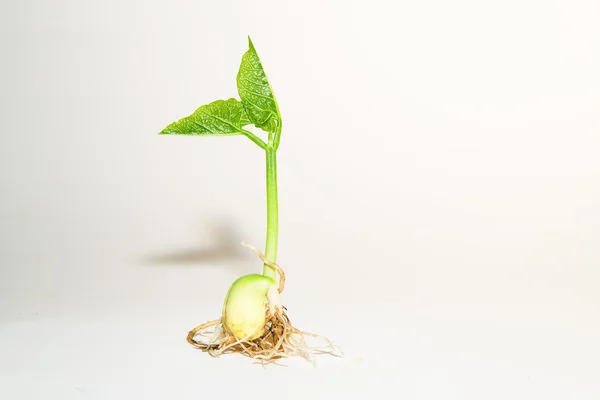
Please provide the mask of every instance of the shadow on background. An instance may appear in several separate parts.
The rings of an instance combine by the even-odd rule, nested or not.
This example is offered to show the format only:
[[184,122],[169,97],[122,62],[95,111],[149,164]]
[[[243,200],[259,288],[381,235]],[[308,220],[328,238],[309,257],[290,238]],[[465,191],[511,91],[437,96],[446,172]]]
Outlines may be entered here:
[[200,267],[223,266],[235,269],[244,269],[244,264],[250,265],[251,259],[244,248],[240,245],[242,238],[240,234],[235,230],[234,225],[226,223],[222,221],[206,228],[210,230],[207,240],[195,247],[167,250],[150,256],[143,259],[144,263],[148,265],[159,266],[181,266]]

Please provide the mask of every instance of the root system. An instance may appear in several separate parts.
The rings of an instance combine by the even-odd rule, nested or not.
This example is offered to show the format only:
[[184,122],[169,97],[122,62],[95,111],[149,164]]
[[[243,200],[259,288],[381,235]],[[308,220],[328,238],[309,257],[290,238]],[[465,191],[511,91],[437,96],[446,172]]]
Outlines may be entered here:
[[[187,336],[187,341],[194,346],[214,357],[218,357],[225,354],[236,353],[246,356],[263,365],[275,363],[284,358],[301,357],[316,366],[315,355],[322,354],[327,354],[338,357],[343,357],[343,352],[331,340],[319,335],[302,331],[292,325],[284,309],[271,309],[267,305],[265,323],[263,333],[260,337],[252,340],[245,338],[237,338],[223,327],[222,319],[213,320],[205,323],[191,330]],[[280,266],[267,260],[261,252],[253,246],[241,243],[254,251],[263,262],[277,270],[280,276],[279,287],[279,293],[283,291],[285,276]]]

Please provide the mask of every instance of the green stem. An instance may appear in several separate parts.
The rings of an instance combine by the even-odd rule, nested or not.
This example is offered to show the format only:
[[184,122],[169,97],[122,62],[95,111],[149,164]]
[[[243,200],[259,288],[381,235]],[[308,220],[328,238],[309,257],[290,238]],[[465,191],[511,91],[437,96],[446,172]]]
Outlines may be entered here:
[[[266,186],[267,192],[267,229],[265,257],[274,263],[276,262],[278,241],[278,201],[277,182],[276,159],[276,150],[269,146],[266,149],[266,172],[267,182]],[[262,274],[276,280],[276,271],[271,267],[265,264]]]
[[264,149],[266,149],[266,144],[258,137],[251,132],[243,129],[242,128],[241,133],[247,137],[261,148]]
[[[278,241],[278,197],[277,182],[276,145],[278,144],[281,131],[280,126],[274,135],[269,135],[269,143],[266,148],[266,180],[267,202],[267,229],[265,255],[267,259],[276,264]],[[263,275],[276,280],[276,273],[275,269],[265,264],[263,270]]]

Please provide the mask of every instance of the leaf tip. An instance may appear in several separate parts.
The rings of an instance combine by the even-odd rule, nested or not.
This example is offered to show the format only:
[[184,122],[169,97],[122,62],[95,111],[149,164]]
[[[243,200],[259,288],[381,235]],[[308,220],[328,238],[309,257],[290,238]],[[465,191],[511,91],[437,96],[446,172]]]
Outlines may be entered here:
[[175,128],[177,127],[175,123],[177,122],[170,124],[157,134],[162,135],[170,135],[175,134],[177,133]]
[[253,43],[251,39],[250,35],[248,35],[248,43],[249,47],[251,50],[255,50]]

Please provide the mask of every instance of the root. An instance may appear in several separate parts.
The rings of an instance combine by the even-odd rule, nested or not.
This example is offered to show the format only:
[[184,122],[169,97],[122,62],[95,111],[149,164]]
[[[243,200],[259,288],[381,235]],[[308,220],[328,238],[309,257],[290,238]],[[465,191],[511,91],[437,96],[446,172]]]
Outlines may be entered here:
[[[238,353],[253,359],[263,365],[272,364],[281,359],[293,357],[302,357],[312,364],[317,365],[314,356],[318,354],[327,354],[338,357],[343,357],[343,352],[331,340],[319,335],[302,331],[292,325],[284,310],[277,307],[273,309],[266,307],[266,319],[262,335],[254,340],[240,339],[231,334],[223,327],[221,319],[210,321],[191,330],[187,336],[187,341],[195,347],[200,349],[213,357],[218,357],[224,354]],[[280,276],[279,285],[279,294],[283,291],[285,280],[285,274],[280,266],[270,261],[256,248],[243,242],[242,245],[254,251],[263,262],[276,270]],[[321,342],[317,345],[310,345],[306,338],[316,339]],[[203,338],[196,341],[196,337]]]
[[242,241],[241,245],[253,251],[263,262],[265,264],[275,269],[279,275],[279,285],[278,289],[279,293],[283,293],[285,282],[286,276],[282,268],[276,263],[272,262],[268,259],[255,247]]
[[[316,365],[314,356],[318,354],[327,354],[339,357],[343,357],[341,350],[330,340],[322,336],[302,331],[292,326],[285,312],[277,310],[274,314],[267,310],[267,320],[264,327],[264,332],[259,338],[252,340],[239,339],[225,330],[220,320],[211,321],[197,327],[190,331],[187,337],[189,343],[214,357],[218,357],[224,354],[238,353],[253,359],[263,365],[274,363],[280,359],[294,357],[302,357],[312,364]],[[308,345],[307,337],[320,340],[321,345]],[[203,339],[196,341],[196,336]]]

